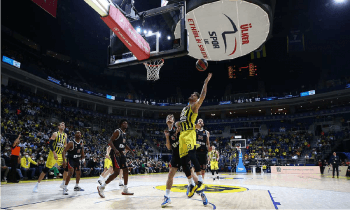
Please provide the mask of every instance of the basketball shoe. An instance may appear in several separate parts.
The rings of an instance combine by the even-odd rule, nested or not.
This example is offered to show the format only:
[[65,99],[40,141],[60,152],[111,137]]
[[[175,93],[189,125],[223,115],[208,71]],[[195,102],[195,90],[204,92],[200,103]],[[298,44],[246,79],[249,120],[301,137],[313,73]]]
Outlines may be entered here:
[[208,202],[208,200],[205,194],[204,193],[203,191],[201,194],[201,196],[203,203],[204,206],[207,206]]
[[171,201],[170,197],[164,196],[164,200],[162,204],[161,205],[162,208],[166,207],[168,204],[171,204]]
[[75,186],[74,189],[74,191],[84,191],[84,189],[83,189],[79,186]]
[[36,184],[33,190],[33,193],[38,193],[38,187],[39,183],[36,183]]
[[63,195],[68,195],[68,189],[64,188],[63,191]]
[[105,198],[104,191],[105,187],[99,186],[97,187],[98,193],[99,194],[101,198]]
[[124,188],[124,189],[121,194],[124,195],[133,195],[135,194],[130,192],[129,193],[128,188]]
[[194,187],[193,185],[188,185],[186,194],[188,197],[190,190],[191,192]]
[[202,182],[198,181],[198,184],[195,185],[188,194],[189,199],[190,198],[193,197],[193,196],[197,190],[201,188],[202,184]]

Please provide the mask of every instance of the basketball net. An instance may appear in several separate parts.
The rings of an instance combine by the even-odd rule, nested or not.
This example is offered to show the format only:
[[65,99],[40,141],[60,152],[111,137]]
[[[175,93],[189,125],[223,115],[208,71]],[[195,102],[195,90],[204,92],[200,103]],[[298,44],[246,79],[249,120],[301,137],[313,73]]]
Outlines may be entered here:
[[149,61],[145,62],[144,64],[147,70],[147,80],[151,80],[155,81],[161,78],[159,76],[160,68],[164,65],[164,61],[162,58],[161,60]]
[[239,153],[241,153],[240,145],[237,145],[236,148]]

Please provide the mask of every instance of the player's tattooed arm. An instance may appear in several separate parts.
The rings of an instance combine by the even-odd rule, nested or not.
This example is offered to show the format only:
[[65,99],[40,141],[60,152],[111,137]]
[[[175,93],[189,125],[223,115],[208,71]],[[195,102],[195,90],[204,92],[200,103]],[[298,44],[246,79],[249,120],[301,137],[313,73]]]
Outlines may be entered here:
[[69,149],[73,148],[73,142],[69,142],[65,148],[62,154],[63,162],[63,168],[67,167],[66,166],[66,154]]
[[120,154],[118,150],[116,148],[113,143],[113,141],[115,141],[119,136],[120,135],[119,130],[115,130],[108,143],[108,146],[109,144],[117,156],[121,155]]

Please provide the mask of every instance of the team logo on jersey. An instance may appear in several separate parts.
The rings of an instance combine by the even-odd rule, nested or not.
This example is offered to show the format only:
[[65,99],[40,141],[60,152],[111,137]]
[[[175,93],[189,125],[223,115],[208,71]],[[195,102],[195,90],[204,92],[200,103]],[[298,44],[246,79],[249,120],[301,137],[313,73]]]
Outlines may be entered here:
[[[223,185],[218,185],[206,184],[205,187],[206,187],[204,191],[207,193],[228,193],[243,192],[249,190],[246,188],[241,187],[237,186]],[[174,192],[186,192],[187,190],[187,186],[189,185],[183,184],[175,184],[174,186],[173,184],[171,191]],[[155,188],[159,190],[165,191],[166,189],[166,185],[162,185],[160,186],[156,186]]]

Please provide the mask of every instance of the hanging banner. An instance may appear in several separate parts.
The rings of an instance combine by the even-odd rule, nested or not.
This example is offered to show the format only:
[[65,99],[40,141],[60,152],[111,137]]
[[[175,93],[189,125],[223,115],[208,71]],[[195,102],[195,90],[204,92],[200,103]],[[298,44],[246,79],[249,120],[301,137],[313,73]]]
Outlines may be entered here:
[[54,17],[56,17],[57,7],[57,1],[59,0],[31,0],[35,3],[40,7],[50,14]]

